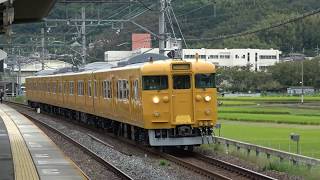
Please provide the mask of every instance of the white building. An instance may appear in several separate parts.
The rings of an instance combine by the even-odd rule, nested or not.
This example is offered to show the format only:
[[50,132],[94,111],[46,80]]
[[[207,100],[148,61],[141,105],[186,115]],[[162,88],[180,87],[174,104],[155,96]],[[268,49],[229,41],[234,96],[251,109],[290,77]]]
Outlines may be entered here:
[[251,66],[251,70],[258,71],[264,71],[267,67],[279,62],[281,51],[277,50],[269,49],[184,49],[183,52],[183,59],[194,59],[197,52],[199,54],[199,58],[213,63],[220,67],[230,67],[237,66],[241,67],[246,66]]
[[[183,49],[182,56],[185,60],[195,59],[196,52],[198,54],[200,59],[208,61],[220,67],[226,67],[241,66],[239,67],[247,66],[251,66],[251,70],[258,71],[264,71],[267,67],[279,62],[281,51],[272,49],[206,49]],[[105,51],[105,61],[110,62],[114,62],[122,60],[132,56],[147,52],[152,53],[159,53],[159,48],[143,48],[133,51]]]
[[[42,70],[42,63],[38,61],[35,61],[35,62],[24,64],[21,67],[21,83],[25,83],[26,76],[27,77],[35,75],[35,73]],[[55,60],[45,60],[44,62],[45,66],[45,70],[53,70],[61,68],[70,67],[72,67],[72,64],[63,61]],[[17,66],[14,67],[14,71],[17,75],[19,70]]]

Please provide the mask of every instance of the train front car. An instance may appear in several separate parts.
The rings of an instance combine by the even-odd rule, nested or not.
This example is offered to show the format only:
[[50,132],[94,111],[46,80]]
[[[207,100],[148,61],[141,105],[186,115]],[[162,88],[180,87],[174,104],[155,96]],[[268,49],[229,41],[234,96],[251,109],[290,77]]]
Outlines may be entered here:
[[143,116],[145,127],[148,131],[149,142],[151,146],[175,146],[192,147],[196,145],[212,143],[213,139],[212,134],[214,126],[217,120],[217,95],[215,84],[215,65],[202,61],[195,61],[191,62],[181,61],[157,61],[159,62],[147,63],[141,68],[142,78],[142,90]]

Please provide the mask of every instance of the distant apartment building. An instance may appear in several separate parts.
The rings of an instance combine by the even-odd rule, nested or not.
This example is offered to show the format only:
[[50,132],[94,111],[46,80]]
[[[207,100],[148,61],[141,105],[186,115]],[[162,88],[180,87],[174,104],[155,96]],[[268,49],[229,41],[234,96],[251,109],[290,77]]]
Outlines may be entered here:
[[[190,60],[195,59],[196,54],[199,54],[199,59],[211,62],[216,65],[223,68],[226,67],[232,67],[236,66],[241,67],[250,66],[250,69],[254,71],[265,71],[268,67],[273,65],[279,62],[281,51],[272,49],[183,49],[182,54],[182,58],[185,60]],[[159,48],[142,48],[132,51],[105,51],[105,61],[112,63],[117,62],[136,55],[148,52],[151,53],[159,53]]]
[[[26,64],[23,64],[21,67],[21,83],[25,83],[25,81],[26,77],[33,76],[38,72],[42,70],[42,63],[38,61],[37,61]],[[60,68],[71,67],[72,67],[72,64],[58,60],[44,60],[45,68],[45,70],[55,70]],[[16,65],[13,70],[17,75],[19,70],[17,66]]]
[[267,67],[271,66],[279,62],[281,51],[272,49],[183,49],[183,58],[187,60],[188,59],[194,59],[197,52],[200,59],[204,60],[209,61],[220,67],[232,67],[236,66],[241,67],[246,66],[250,66],[250,69],[254,71],[263,71],[267,69]]

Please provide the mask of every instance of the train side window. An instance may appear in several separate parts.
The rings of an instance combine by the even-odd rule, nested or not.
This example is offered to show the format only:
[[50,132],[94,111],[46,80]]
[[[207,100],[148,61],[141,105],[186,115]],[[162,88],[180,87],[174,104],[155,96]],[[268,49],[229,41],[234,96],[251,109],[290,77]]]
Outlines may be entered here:
[[107,81],[105,80],[103,81],[102,82],[102,87],[103,97],[106,98],[107,98]]
[[190,80],[190,75],[174,75],[173,78],[173,88],[176,89],[190,89],[191,85]]
[[71,81],[69,83],[69,94],[72,95],[74,94],[74,83],[75,82]]
[[50,93],[50,83],[48,81],[47,86],[47,92]]
[[82,80],[81,80],[79,81],[78,82],[78,96],[83,96],[84,94],[84,84]]
[[143,76],[142,79],[143,79],[142,82],[143,90],[161,90],[168,89],[168,76]]
[[106,80],[104,81],[103,82],[103,97],[106,98],[112,98],[111,81]]
[[67,84],[65,80],[63,83],[64,88],[63,86],[63,90],[65,96],[67,93]]
[[88,96],[91,97],[92,95],[92,84],[90,79],[88,82]]
[[57,84],[58,83],[54,82],[52,84],[52,90],[53,94],[56,94],[57,92]]
[[122,98],[127,99],[128,99],[129,95],[129,82],[127,80],[123,80],[123,84],[124,86],[123,87],[124,97]]
[[[117,87],[118,92],[117,93],[118,99],[128,99],[129,95],[129,82],[126,80],[118,80]],[[109,84],[111,85],[111,83]],[[109,87],[111,88],[111,86]],[[111,89],[109,90],[111,91]]]
[[112,90],[111,81],[107,81],[107,98],[112,98]]
[[94,80],[94,85],[93,83],[94,88],[93,86],[94,92],[94,97],[97,97],[98,95],[97,90],[98,86],[97,88],[97,82],[98,81]]
[[63,82],[60,82],[59,85],[59,93],[62,94],[62,90]]
[[206,74],[196,74],[195,77],[195,87],[198,88],[215,88],[216,84],[215,86],[215,74],[213,73],[210,73]]
[[118,80],[118,87],[117,85],[118,91],[118,96],[117,94],[118,99],[122,99],[123,97],[123,90],[122,92],[123,86],[123,81],[122,80]]
[[139,96],[138,87],[138,79],[136,79],[135,81],[134,79],[133,88],[133,96],[135,97],[132,97],[136,100],[138,100]]

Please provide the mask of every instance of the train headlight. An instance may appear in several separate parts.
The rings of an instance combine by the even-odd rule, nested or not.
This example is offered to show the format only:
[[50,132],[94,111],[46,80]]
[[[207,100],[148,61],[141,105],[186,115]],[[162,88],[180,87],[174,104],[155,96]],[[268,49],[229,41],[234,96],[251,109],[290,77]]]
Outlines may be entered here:
[[153,97],[152,101],[154,102],[152,103],[158,104],[160,101],[159,97],[155,96],[156,97]]
[[211,97],[209,96],[205,96],[205,98],[204,98],[206,102],[207,102],[211,101]]

